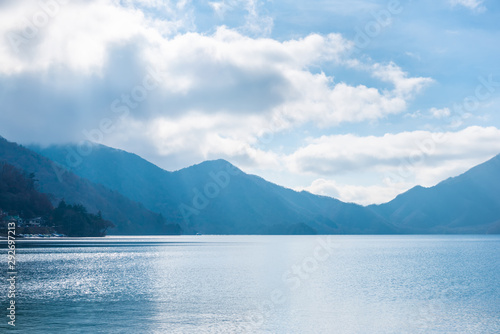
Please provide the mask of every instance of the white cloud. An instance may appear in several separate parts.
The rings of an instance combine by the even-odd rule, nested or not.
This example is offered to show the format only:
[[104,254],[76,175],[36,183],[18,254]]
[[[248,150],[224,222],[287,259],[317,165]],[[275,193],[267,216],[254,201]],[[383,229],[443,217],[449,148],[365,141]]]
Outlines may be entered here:
[[410,98],[421,91],[425,87],[433,82],[432,78],[418,77],[408,77],[408,73],[406,73],[398,66],[391,61],[388,65],[374,64],[373,67],[373,76],[384,81],[392,83],[394,85],[394,89],[393,93],[397,96],[405,98]]
[[[82,130],[98,125],[102,117],[109,117],[111,104],[143,81],[149,67],[159,71],[164,79],[160,88],[150,93],[145,101],[131,113],[135,121],[143,122],[142,127],[147,128],[152,120],[163,119],[172,122],[193,121],[192,115],[219,115],[213,119],[219,120],[228,115],[237,115],[241,122],[233,124],[234,131],[220,123],[209,122],[213,125],[209,130],[227,140],[243,141],[248,144],[263,132],[275,132],[297,127],[309,122],[322,127],[334,126],[346,122],[359,122],[378,119],[405,111],[408,101],[429,82],[429,78],[411,77],[394,64],[367,66],[374,75],[395,87],[384,91],[364,85],[350,85],[344,82],[335,83],[334,78],[322,72],[316,73],[309,70],[327,62],[344,66],[353,43],[336,34],[321,35],[315,34],[286,41],[279,41],[268,38],[253,38],[226,27],[219,27],[213,34],[179,33],[175,22],[146,16],[139,6],[161,6],[157,1],[129,1],[127,6],[118,6],[115,1],[96,0],[91,2],[73,2],[63,6],[32,41],[20,46],[29,48],[28,56],[22,57],[14,52],[8,42],[0,43],[0,80],[15,82],[19,93],[4,97],[5,119],[16,119],[10,114],[22,112],[36,113],[40,118],[36,131],[49,127],[64,114],[69,118],[83,120],[62,131],[43,137],[46,142],[81,139]],[[17,21],[8,18],[27,11],[17,5],[0,13],[0,33],[16,31]],[[28,102],[19,100],[20,88],[25,81],[31,82],[23,91],[22,95],[40,96],[40,101],[24,106]],[[29,125],[21,121],[17,126],[26,129]],[[249,1],[250,10],[256,3]],[[15,133],[15,123],[9,127]],[[41,10],[33,4],[35,10]]]
[[407,51],[406,53],[405,51],[405,55],[418,61],[421,61],[421,56],[418,54],[411,52]]
[[460,169],[460,166],[470,166],[496,154],[500,153],[500,130],[494,127],[484,127],[472,126],[460,131],[454,132],[435,132],[423,131],[403,132],[395,134],[387,134],[383,136],[369,136],[363,137],[350,134],[342,135],[324,136],[310,140],[309,144],[297,150],[286,158],[290,169],[297,173],[309,173],[313,175],[336,176],[352,172],[376,172],[396,180],[415,180],[423,185],[431,185],[440,180],[454,170]]
[[487,8],[483,5],[484,1],[485,0],[449,0],[449,2],[452,6],[456,6],[459,5],[478,12],[484,12]]
[[208,3],[212,8],[217,16],[222,19],[223,18],[225,13],[229,8],[229,6],[223,1],[219,1],[221,2],[210,2]]
[[[350,57],[354,43],[335,33],[323,35],[313,34],[282,41],[267,37],[273,21],[261,13],[258,0],[212,2],[212,7],[222,18],[237,6],[244,5],[246,15],[244,26],[232,29],[222,26],[207,33],[193,32],[189,1],[129,0],[125,1],[95,0],[67,2],[31,38],[23,37],[17,54],[7,39],[0,40],[0,86],[5,87],[1,97],[0,131],[11,140],[46,143],[81,140],[84,130],[96,129],[103,119],[116,117],[112,109],[113,102],[118,100],[122,108],[126,107],[124,100],[141,83],[151,67],[164,78],[158,88],[147,92],[147,99],[133,102],[129,115],[115,125],[115,130],[103,135],[102,143],[138,153],[170,169],[207,159],[225,158],[242,166],[309,172],[319,177],[372,167],[377,172],[398,164],[400,158],[408,156],[418,140],[433,135],[424,131],[374,137],[361,137],[353,135],[323,137],[311,140],[308,145],[287,156],[261,147],[258,136],[308,126],[326,128],[345,123],[357,123],[376,120],[404,112],[412,99],[434,81],[429,78],[411,75],[394,63],[379,64]],[[19,18],[30,17],[42,10],[36,1],[17,1],[0,11],[0,35],[11,34],[22,36],[26,23]],[[394,194],[393,190],[372,186],[362,195],[365,185],[333,184],[329,181],[318,181],[309,188],[318,192],[337,191],[343,200],[365,202],[374,200],[376,194]],[[369,77],[370,84],[346,82],[320,70],[324,66],[359,71]],[[424,174],[433,180],[449,170],[433,175],[437,169],[427,169]],[[54,124],[63,124],[63,128],[53,131]]]
[[[110,1],[73,2],[59,5],[59,9],[52,15],[48,15],[46,10],[36,2],[16,2],[16,6],[0,12],[0,35],[7,36],[0,45],[0,73],[11,75],[24,72],[47,71],[55,67],[64,66],[74,71],[82,72],[86,74],[99,73],[108,60],[109,51],[111,46],[129,43],[135,38],[146,37],[152,41],[161,37],[160,26],[159,22],[151,21],[145,18],[142,11],[126,7],[116,6]],[[38,23],[36,17],[46,17],[44,24]]]
[[105,137],[105,143],[110,146],[139,152],[147,149],[143,156],[171,171],[206,160],[226,159],[239,166],[253,168],[257,166],[276,170],[282,168],[280,155],[273,152],[260,149],[255,147],[256,139],[253,135],[261,121],[259,117],[241,117],[237,115],[223,114],[209,115],[193,112],[175,120],[161,117],[148,121],[137,121],[130,119],[120,124],[113,133]]
[[262,5],[261,1],[257,0],[223,0],[219,1],[208,2],[210,6],[214,11],[214,12],[219,19],[223,20],[227,14],[238,9],[244,9],[246,13],[244,20],[245,22],[238,30],[252,35],[261,36],[268,36],[271,34],[274,23],[273,19],[269,16],[263,15],[259,12]]
[[[297,175],[305,173],[318,177],[309,185],[295,188],[299,190],[306,190],[319,195],[331,196],[346,202],[353,202],[364,205],[388,202],[401,193],[417,185],[431,187],[451,176],[456,176],[500,153],[500,129],[493,127],[483,127],[473,126],[460,131],[436,133],[424,131],[406,132],[378,137],[372,136],[362,137],[351,135],[331,136],[312,139],[309,145],[298,150],[284,159],[289,163],[288,167]],[[356,175],[364,175],[363,179],[346,183],[339,182],[349,173]]]
[[344,202],[353,203],[364,205],[379,204],[387,202],[391,200],[401,193],[407,190],[411,185],[405,183],[394,185],[378,185],[364,186],[358,185],[340,184],[333,180],[329,180],[322,178],[320,178],[313,181],[310,186],[296,188],[297,191],[304,190],[308,191],[314,194],[332,197],[336,198]]
[[451,112],[449,108],[440,108],[440,109],[432,107],[429,111],[432,117],[434,118],[441,119],[439,118],[449,117],[451,114]]

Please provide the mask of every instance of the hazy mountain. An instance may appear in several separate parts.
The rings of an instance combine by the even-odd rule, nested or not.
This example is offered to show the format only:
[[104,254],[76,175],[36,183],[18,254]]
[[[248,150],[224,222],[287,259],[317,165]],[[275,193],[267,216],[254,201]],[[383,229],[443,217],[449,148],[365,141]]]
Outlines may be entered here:
[[144,208],[142,204],[132,201],[119,193],[82,178],[70,172],[65,171],[48,159],[28,149],[6,140],[0,136],[0,161],[4,161],[29,173],[34,173],[38,184],[38,190],[50,195],[51,200],[55,206],[62,198],[68,203],[84,205],[89,211],[95,213],[101,211],[104,218],[113,221],[117,227],[109,233],[130,234],[156,234],[163,233],[173,227],[169,225],[165,225],[166,221],[163,217]]
[[0,161],[0,214],[5,211],[12,215],[20,216],[25,219],[41,216],[48,217],[54,208],[47,194],[40,193],[35,186],[36,180],[34,174],[28,175],[16,167],[3,161]]
[[95,145],[84,150],[75,146],[54,146],[46,148],[33,148],[47,157],[66,166],[81,177],[102,185],[144,205],[149,210],[161,213],[169,222],[178,223],[189,233],[251,234],[255,233],[276,234],[351,233],[500,233],[500,155],[460,176],[446,180],[431,188],[415,187],[386,204],[364,207],[354,204],[344,203],[332,198],[314,195],[307,192],[297,192],[268,182],[259,177],[245,173],[223,160],[209,161],[173,172],[166,171],[133,154],[100,145]]
[[500,233],[500,154],[490,160],[473,168],[459,176],[448,179],[431,188],[417,186],[402,194],[386,204],[370,206],[369,207],[385,217],[396,225],[409,232],[416,233]]
[[173,172],[167,172],[133,154],[96,144],[84,154],[78,154],[78,146],[54,146],[47,148],[33,148],[47,157],[65,165],[78,175],[117,191],[130,198],[141,203],[150,210],[161,213],[170,221],[179,222],[188,232],[250,234],[256,233],[275,234],[350,233],[393,233],[397,230],[383,218],[370,210],[358,205],[344,203],[332,198],[313,195],[307,192],[298,192],[270,183],[259,177],[245,173],[223,160],[209,161]]

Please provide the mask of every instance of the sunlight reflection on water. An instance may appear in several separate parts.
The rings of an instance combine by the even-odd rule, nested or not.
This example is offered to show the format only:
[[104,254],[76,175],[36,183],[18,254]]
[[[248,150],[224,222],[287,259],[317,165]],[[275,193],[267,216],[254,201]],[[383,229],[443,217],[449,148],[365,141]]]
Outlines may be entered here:
[[[333,236],[332,255],[315,263],[313,254],[321,236],[180,236],[176,237],[108,237],[103,239],[45,240],[20,243],[18,247],[18,282],[16,332],[52,333],[238,333],[246,331],[252,333],[422,333],[435,332],[486,333],[500,332],[500,269],[499,260],[500,236]],[[6,287],[2,286],[2,305],[6,305]],[[280,293],[280,299],[273,298],[276,291]],[[0,328],[7,328],[4,320]]]

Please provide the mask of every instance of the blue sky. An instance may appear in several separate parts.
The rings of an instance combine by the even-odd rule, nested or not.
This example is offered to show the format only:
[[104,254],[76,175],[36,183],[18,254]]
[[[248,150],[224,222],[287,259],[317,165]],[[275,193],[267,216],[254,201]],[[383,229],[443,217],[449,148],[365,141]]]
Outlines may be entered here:
[[381,203],[416,185],[432,186],[500,153],[500,63],[500,3],[492,0],[378,1],[268,1],[246,0],[208,1],[109,0],[79,1],[46,0],[40,1],[0,1],[0,97],[0,136],[24,144],[37,143],[45,145],[91,140],[135,153],[168,170],[176,170],[205,160],[224,158],[247,172],[256,174],[281,185],[362,204]]

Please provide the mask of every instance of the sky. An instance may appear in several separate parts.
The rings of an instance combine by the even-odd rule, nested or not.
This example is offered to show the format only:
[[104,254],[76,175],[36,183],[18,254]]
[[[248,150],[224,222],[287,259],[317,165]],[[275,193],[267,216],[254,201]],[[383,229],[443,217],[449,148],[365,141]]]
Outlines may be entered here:
[[416,185],[432,186],[447,178],[458,175],[500,153],[500,2],[493,0],[429,0],[415,1],[335,0],[283,1],[265,0],[163,1],[157,0],[53,0],[31,1],[0,0],[0,135],[17,143],[47,145],[69,143],[80,144],[83,157],[87,140],[135,153],[167,170],[177,170],[206,160],[225,159],[247,172],[284,186],[363,205],[386,202]]

